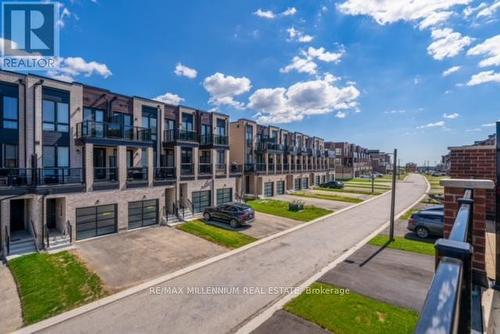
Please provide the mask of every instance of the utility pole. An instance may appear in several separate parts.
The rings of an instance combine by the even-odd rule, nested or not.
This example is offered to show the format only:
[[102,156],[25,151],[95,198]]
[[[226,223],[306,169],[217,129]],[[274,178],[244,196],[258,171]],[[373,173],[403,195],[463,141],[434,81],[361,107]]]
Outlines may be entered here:
[[395,205],[396,183],[396,171],[397,153],[397,149],[394,149],[393,166],[392,186],[391,195],[391,201],[390,222],[390,237],[389,235],[390,241],[394,241],[394,237],[395,211]]
[[371,179],[371,191],[373,195],[374,192],[374,174],[372,170]]

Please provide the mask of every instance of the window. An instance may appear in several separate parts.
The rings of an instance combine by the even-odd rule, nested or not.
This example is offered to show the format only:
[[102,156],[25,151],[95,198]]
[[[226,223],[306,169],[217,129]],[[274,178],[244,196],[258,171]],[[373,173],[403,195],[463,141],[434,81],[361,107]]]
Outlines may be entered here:
[[210,151],[208,150],[201,150],[200,153],[199,162],[202,163],[207,163],[207,164],[211,162]]
[[217,189],[217,205],[228,203],[232,202],[232,188],[225,188],[221,189]]
[[69,147],[65,146],[43,146],[43,152],[42,150],[43,159],[42,157],[43,163],[43,167],[46,168],[65,167],[69,167]]
[[153,108],[147,107],[143,107],[142,116],[142,126],[145,128],[150,130],[151,134],[151,140],[156,140],[157,130],[157,110]]
[[42,104],[43,120],[43,130],[47,131],[68,132],[69,130],[69,104],[62,102],[57,102],[48,99],[44,99]]
[[181,151],[181,163],[186,164],[192,163],[192,149],[188,149],[184,148]]
[[2,166],[5,168],[17,168],[18,166],[18,146],[16,145],[4,145],[3,157]]
[[14,129],[18,129],[18,99],[14,97],[7,96],[3,96],[3,104],[2,108],[3,112],[3,128]]
[[252,143],[253,141],[253,127],[248,125],[246,127],[246,135],[245,133],[247,143]]
[[226,136],[226,121],[223,119],[217,119],[217,125],[216,123],[217,131],[217,135],[222,136]]
[[193,116],[192,114],[186,113],[182,113],[182,129],[186,131],[194,131]]
[[220,164],[225,164],[225,151],[223,150],[218,150],[217,153],[217,163]]

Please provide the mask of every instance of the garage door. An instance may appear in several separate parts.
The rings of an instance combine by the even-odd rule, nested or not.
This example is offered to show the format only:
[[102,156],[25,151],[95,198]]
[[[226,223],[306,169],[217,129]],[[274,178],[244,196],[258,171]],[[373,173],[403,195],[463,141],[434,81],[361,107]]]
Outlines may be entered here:
[[319,185],[321,181],[321,177],[320,176],[316,176],[316,185]]
[[232,202],[232,188],[225,188],[223,189],[217,189],[217,205]]
[[296,190],[300,190],[301,188],[301,180],[302,179],[298,178],[294,180],[294,189]]
[[150,200],[131,202],[128,203],[128,228],[131,229],[157,224],[158,222],[158,200],[154,199],[155,200]]
[[114,233],[117,231],[117,223],[116,204],[97,206],[76,209],[76,239],[79,240]]
[[278,195],[281,195],[285,193],[285,181],[277,181],[277,187],[276,191]]
[[192,192],[192,196],[193,212],[196,213],[202,212],[205,208],[211,206],[211,191],[200,191],[198,192]]
[[307,189],[308,187],[309,179],[307,178],[303,178],[302,181],[302,187],[303,189]]
[[264,185],[264,196],[267,197],[272,197],[274,194],[274,183],[272,182],[265,182]]

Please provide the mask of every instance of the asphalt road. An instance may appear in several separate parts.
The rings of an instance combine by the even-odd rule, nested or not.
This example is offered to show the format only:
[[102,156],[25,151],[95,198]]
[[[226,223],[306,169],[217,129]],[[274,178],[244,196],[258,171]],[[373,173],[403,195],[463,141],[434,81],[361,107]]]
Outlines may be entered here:
[[[161,332],[176,333],[223,333],[234,332],[242,325],[281,297],[276,290],[269,291],[268,287],[296,287],[338,257],[344,252],[369,235],[387,221],[389,217],[390,196],[386,195],[335,215],[315,224],[307,224],[303,228],[261,244],[171,280],[162,283],[158,286],[160,294],[154,294],[148,289],[57,324],[44,331],[51,333],[145,333]],[[415,201],[425,192],[426,184],[423,177],[418,175],[411,175],[407,181],[398,184],[397,191],[396,212],[401,212]],[[194,287],[225,287],[230,294],[196,294],[186,289]],[[165,291],[169,287],[184,288],[175,290]]]

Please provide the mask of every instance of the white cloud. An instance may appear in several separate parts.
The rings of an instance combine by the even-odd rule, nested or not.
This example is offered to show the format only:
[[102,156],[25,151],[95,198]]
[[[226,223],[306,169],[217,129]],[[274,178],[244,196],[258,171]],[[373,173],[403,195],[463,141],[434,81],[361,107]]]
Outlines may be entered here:
[[477,45],[468,50],[467,55],[479,56],[483,56],[487,58],[480,61],[479,66],[481,67],[496,66],[500,66],[500,34],[493,37],[486,39],[484,42]]
[[500,83],[500,72],[495,72],[492,70],[488,71],[484,71],[476,74],[471,77],[467,84],[469,86],[473,86],[482,84],[490,82],[496,82]]
[[483,130],[480,128],[469,128],[471,129],[467,129],[464,131],[469,132],[479,132]]
[[288,73],[292,71],[296,71],[300,73],[314,74],[317,73],[317,65],[312,59],[308,57],[306,58],[302,58],[298,56],[295,56],[290,64],[280,69],[280,72],[284,73]]
[[309,47],[307,51],[308,56],[315,58],[324,62],[334,62],[338,63],[344,54],[345,52],[343,49],[338,52],[330,52],[326,51],[324,47],[317,48]]
[[277,16],[276,15],[273,11],[269,10],[267,10],[257,9],[253,14],[259,17],[267,19],[273,19]]
[[417,129],[432,128],[443,128],[445,126],[445,122],[443,121],[437,121],[439,122],[429,123],[428,123],[424,125],[418,126]]
[[252,88],[251,81],[245,77],[234,77],[229,75],[227,76],[218,72],[206,78],[205,79],[203,85],[211,97],[210,98],[209,103],[216,105],[230,105],[236,108],[242,108],[245,106],[240,102],[234,100],[234,97],[248,92]]
[[476,12],[486,7],[487,5],[487,4],[483,2],[478,5],[479,6],[474,7],[468,6],[463,10],[463,14],[466,19]]
[[453,113],[449,114],[445,113],[443,114],[443,118],[450,119],[457,119],[460,115],[457,113]]
[[69,18],[73,15],[72,14],[63,4],[59,3],[58,2],[58,7],[60,11],[59,18],[56,23],[59,27],[63,28],[65,25],[65,19]]
[[390,110],[384,111],[384,114],[401,114],[406,113],[406,110],[400,109],[396,110]]
[[306,116],[311,115],[330,113],[336,111],[341,111],[335,117],[346,117],[346,110],[357,108],[357,99],[360,93],[354,86],[348,86],[340,88],[335,86],[330,76],[325,78],[297,83],[287,88],[282,87],[258,89],[250,96],[247,107],[253,109],[258,112],[258,121],[265,123],[286,123],[301,120]]
[[477,18],[484,17],[488,18],[494,15],[496,11],[500,10],[500,1],[496,1],[496,2],[489,6],[483,9],[477,14]]
[[106,64],[100,63],[94,61],[88,62],[80,57],[68,57],[64,58],[58,58],[57,62],[58,64],[57,68],[48,71],[47,74],[51,77],[56,79],[70,82],[73,81],[76,76],[83,75],[87,77],[96,74],[106,78],[112,75],[112,73],[109,69]]
[[441,12],[433,12],[419,23],[419,30],[423,30],[430,27],[435,26],[441,23],[445,22],[450,18],[453,13],[454,12],[448,11],[443,11]]
[[312,36],[304,33],[298,30],[293,27],[287,29],[288,37],[289,35],[288,41],[297,41],[301,43],[308,43],[310,42],[315,38]]
[[459,32],[455,32],[449,28],[443,29],[434,29],[432,32],[432,36],[433,42],[429,45],[427,49],[429,54],[435,59],[440,60],[447,58],[453,57],[457,55],[466,47],[471,44],[472,40],[469,36],[462,36]]
[[443,71],[442,76],[445,77],[450,75],[460,70],[461,68],[461,66],[454,66],[447,69],[448,70]]
[[173,105],[178,105],[184,101],[184,98],[183,98],[176,94],[168,92],[167,92],[164,94],[154,98],[154,100]]
[[483,127],[495,127],[496,125],[496,123],[486,123],[481,125]]
[[338,111],[335,115],[336,119],[337,118],[343,119],[347,117],[347,113],[343,111]]
[[438,16],[441,20],[447,14],[441,14],[442,12],[447,11],[458,5],[467,5],[474,0],[421,0],[417,1],[413,0],[348,0],[336,6],[342,13],[350,15],[368,15],[375,19],[380,25],[390,24],[401,20],[406,21],[418,21],[427,19],[433,15],[439,15],[431,20],[436,20]]
[[183,76],[192,79],[196,78],[198,73],[197,70],[194,69],[184,65],[180,63],[177,63],[174,73],[178,76]]
[[287,8],[287,10],[283,11],[281,14],[281,15],[286,16],[292,16],[296,14],[297,13],[297,9],[294,7],[289,7],[291,8]]

